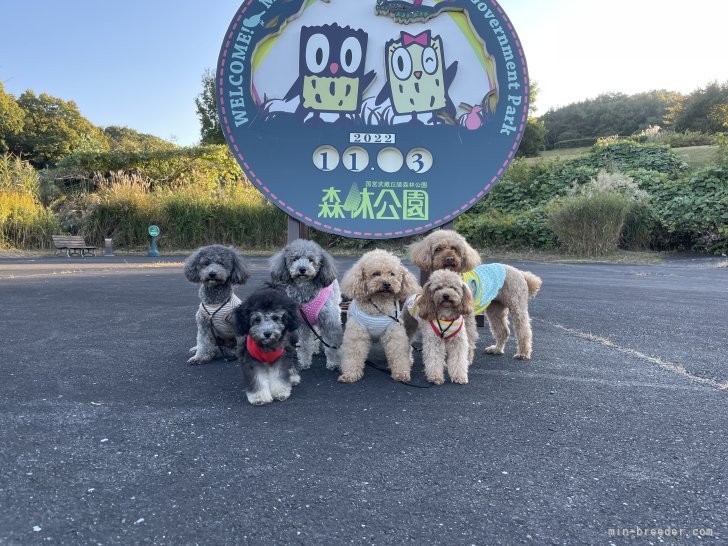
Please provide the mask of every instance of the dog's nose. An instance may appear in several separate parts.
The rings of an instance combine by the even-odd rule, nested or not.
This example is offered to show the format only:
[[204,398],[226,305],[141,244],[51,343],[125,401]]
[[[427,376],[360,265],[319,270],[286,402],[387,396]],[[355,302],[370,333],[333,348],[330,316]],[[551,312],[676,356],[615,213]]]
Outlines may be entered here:
[[304,267],[300,267],[299,266],[298,271],[300,274],[304,274],[306,272],[306,268]]
[[444,300],[449,301],[450,299],[450,295],[448,294],[444,294],[443,297]]
[[384,283],[383,285],[383,289],[386,290],[390,290],[391,288],[391,284],[389,283]]
[[454,262],[454,258],[451,256],[449,256],[445,258],[445,263],[448,265],[452,265]]
[[263,334],[266,339],[270,338],[272,336],[272,332],[268,331],[265,331]]

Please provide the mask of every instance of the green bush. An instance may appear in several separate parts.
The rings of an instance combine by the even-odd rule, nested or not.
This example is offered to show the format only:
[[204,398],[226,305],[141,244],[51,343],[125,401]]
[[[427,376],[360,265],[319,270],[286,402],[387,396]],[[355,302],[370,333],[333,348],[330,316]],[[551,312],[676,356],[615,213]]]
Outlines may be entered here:
[[630,207],[629,200],[622,194],[613,191],[578,194],[566,197],[555,201],[548,214],[548,225],[555,234],[560,243],[567,251],[580,255],[596,256],[608,253],[617,249],[627,213]]
[[711,145],[715,144],[715,135],[694,131],[686,131],[682,133],[671,131],[662,131],[657,137],[655,141],[657,143],[669,146],[673,148],[701,146]]

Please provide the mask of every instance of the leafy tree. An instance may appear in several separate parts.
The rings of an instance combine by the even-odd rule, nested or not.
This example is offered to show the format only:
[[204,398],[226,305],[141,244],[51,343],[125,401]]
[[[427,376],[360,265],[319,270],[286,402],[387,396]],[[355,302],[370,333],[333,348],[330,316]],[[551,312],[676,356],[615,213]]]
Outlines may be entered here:
[[10,148],[10,142],[17,138],[17,134],[23,129],[23,111],[18,105],[13,95],[9,94],[4,91],[4,85],[0,81],[0,153],[7,152]]
[[531,82],[530,89],[529,116],[520,145],[517,156],[522,157],[537,157],[545,145],[545,139],[546,133],[545,124],[533,116],[537,111],[536,102],[540,90],[536,82]]
[[202,78],[202,91],[195,99],[197,114],[201,124],[201,145],[225,144],[226,142],[217,113],[216,91],[214,77],[214,73],[208,68]]
[[540,118],[546,125],[546,148],[553,148],[558,142],[580,139],[594,139],[614,135],[630,135],[653,125],[663,126],[670,120],[671,112],[679,101],[681,95],[663,90],[657,90],[629,96],[621,93],[610,93],[550,111]]
[[81,151],[101,151],[109,148],[102,131],[81,115],[75,101],[66,101],[43,93],[38,96],[29,89],[19,97],[17,102],[23,111],[24,127],[12,144],[11,150],[26,157],[36,166],[50,166],[72,152]]
[[108,141],[110,150],[115,151],[142,152],[149,152],[171,150],[176,149],[177,145],[152,135],[140,133],[128,127],[114,126],[109,126],[102,130]]
[[674,113],[674,124],[675,130],[680,132],[689,131],[699,131],[709,133],[728,132],[728,81],[722,84],[715,82],[710,83],[704,88],[700,88],[686,96]]

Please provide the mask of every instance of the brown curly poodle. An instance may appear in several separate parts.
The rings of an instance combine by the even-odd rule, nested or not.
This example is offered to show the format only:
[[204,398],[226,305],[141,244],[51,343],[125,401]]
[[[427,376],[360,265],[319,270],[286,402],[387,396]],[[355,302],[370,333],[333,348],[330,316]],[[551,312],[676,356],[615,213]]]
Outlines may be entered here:
[[516,335],[518,348],[514,358],[523,360],[530,359],[532,354],[532,333],[528,308],[528,300],[536,295],[541,288],[542,282],[538,276],[507,265],[497,264],[480,265],[480,256],[467,242],[464,237],[452,230],[440,230],[430,234],[422,240],[410,246],[409,255],[413,264],[428,272],[447,269],[461,274],[474,292],[475,300],[475,313],[466,318],[466,327],[469,338],[468,362],[472,363],[477,333],[474,315],[485,310],[491,331],[496,343],[486,348],[487,353],[500,355],[504,353],[505,346],[510,334],[508,319],[509,313],[512,319]]
[[345,275],[341,283],[341,292],[352,300],[349,307],[346,327],[343,338],[340,382],[349,384],[363,378],[365,363],[373,340],[381,340],[393,381],[409,382],[413,361],[409,337],[402,316],[402,308],[407,297],[421,290],[417,281],[396,256],[384,250],[374,250],[363,255],[359,260]]

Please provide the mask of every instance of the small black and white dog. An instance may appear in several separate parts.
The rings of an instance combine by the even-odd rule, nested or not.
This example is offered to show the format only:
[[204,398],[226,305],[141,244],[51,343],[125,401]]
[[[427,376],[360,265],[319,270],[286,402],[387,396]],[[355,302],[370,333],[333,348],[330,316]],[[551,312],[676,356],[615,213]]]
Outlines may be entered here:
[[187,279],[200,285],[198,293],[201,301],[195,317],[197,325],[197,344],[189,350],[194,354],[188,361],[191,365],[204,364],[219,356],[224,357],[225,348],[234,349],[236,345],[236,337],[231,322],[233,309],[241,303],[233,291],[233,285],[244,284],[250,276],[250,270],[244,259],[235,248],[218,245],[211,245],[200,248],[185,260],[184,272]]
[[238,338],[237,349],[243,375],[243,384],[249,403],[256,405],[270,404],[274,400],[284,401],[290,396],[292,387],[300,383],[300,376],[296,367],[297,360],[295,346],[298,342],[297,329],[299,325],[297,304],[282,290],[271,286],[266,286],[257,290],[234,310],[233,324]]

